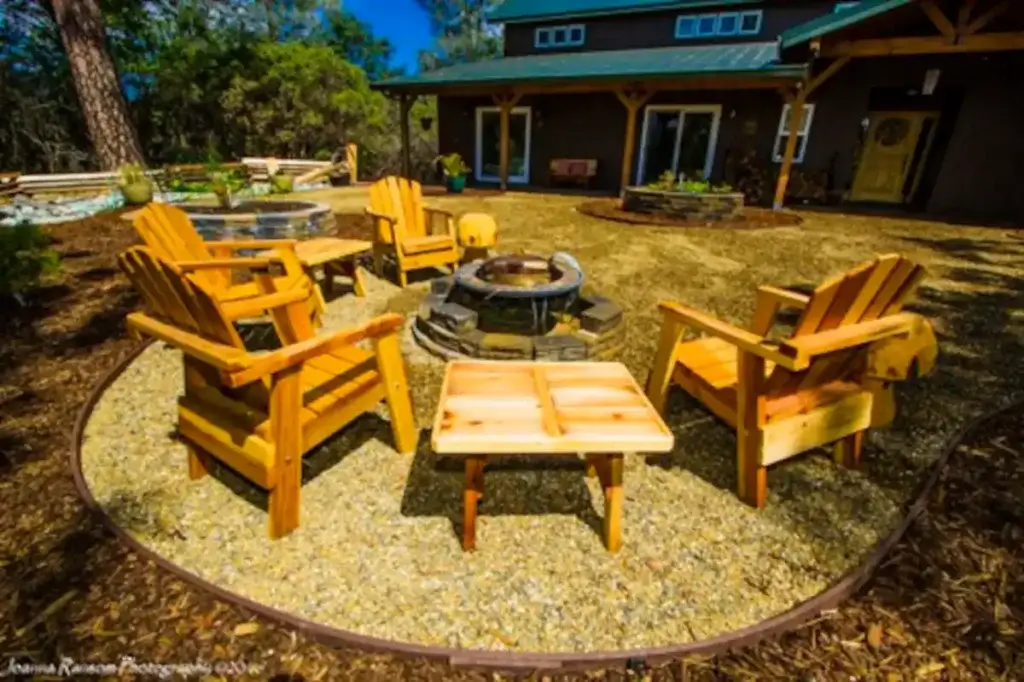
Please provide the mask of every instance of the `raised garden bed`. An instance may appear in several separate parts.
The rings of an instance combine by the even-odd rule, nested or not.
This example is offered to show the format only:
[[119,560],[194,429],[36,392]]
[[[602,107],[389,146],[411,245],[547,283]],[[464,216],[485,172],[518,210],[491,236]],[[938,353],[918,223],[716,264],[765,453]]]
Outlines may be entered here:
[[656,189],[645,187],[626,187],[623,193],[622,206],[624,211],[667,217],[680,220],[702,221],[707,222],[735,220],[741,217],[744,206],[744,195],[738,192],[692,192]]
[[718,227],[732,230],[789,227],[801,224],[803,220],[797,214],[787,211],[775,211],[763,208],[746,206],[731,218],[714,220],[693,218],[689,219],[673,217],[665,214],[641,213],[624,209],[622,200],[609,198],[585,201],[576,208],[580,213],[596,218],[630,224],[684,228],[707,227]]

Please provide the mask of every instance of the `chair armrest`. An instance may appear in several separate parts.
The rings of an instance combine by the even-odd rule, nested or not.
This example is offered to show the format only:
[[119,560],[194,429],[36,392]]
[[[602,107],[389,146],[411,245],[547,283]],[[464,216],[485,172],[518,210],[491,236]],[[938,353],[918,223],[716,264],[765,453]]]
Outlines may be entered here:
[[871,321],[849,325],[826,331],[790,339],[780,343],[779,353],[798,361],[808,363],[815,356],[854,348],[884,339],[910,334],[919,317],[913,313],[903,312]]
[[293,303],[307,300],[312,293],[304,288],[300,288],[263,295],[251,296],[235,300],[221,301],[221,307],[226,317],[231,320],[235,320],[260,315],[264,312]]
[[366,215],[376,219],[385,221],[388,224],[392,240],[392,244],[398,244],[397,225],[398,220],[396,217],[375,212],[368,208],[365,211]]
[[251,357],[246,351],[205,339],[197,335],[161,321],[143,313],[136,312],[129,314],[126,318],[129,329],[142,336],[150,336],[169,344],[189,355],[222,371],[229,372],[240,371],[251,365]]
[[802,309],[806,307],[811,297],[800,293],[785,289],[767,285],[758,287],[757,292],[759,297],[765,297],[771,299],[780,306],[787,306]]
[[242,269],[265,268],[280,260],[272,257],[262,257],[260,258],[237,258],[211,259],[191,261],[178,261],[174,264],[184,272],[218,269]]
[[782,355],[775,347],[765,344],[763,337],[674,302],[662,302],[658,307],[667,318],[672,318],[678,322],[729,342],[742,351],[751,353],[793,371],[798,371],[805,368],[797,358]]
[[383,337],[396,332],[400,329],[404,321],[402,316],[392,313],[377,317],[359,326],[306,340],[255,358],[248,367],[226,373],[225,377],[229,386],[238,387],[302,364],[312,358],[329,353],[338,348],[352,345],[366,339]]

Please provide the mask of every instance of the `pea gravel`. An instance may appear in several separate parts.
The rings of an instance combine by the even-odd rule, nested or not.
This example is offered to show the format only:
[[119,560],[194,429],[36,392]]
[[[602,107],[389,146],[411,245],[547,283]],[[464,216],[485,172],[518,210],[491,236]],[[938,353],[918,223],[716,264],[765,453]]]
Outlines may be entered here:
[[[649,460],[627,454],[622,552],[607,554],[599,534],[603,500],[596,481],[585,479],[581,463],[560,458],[499,460],[488,472],[475,553],[462,553],[455,528],[461,516],[462,468],[457,460],[439,460],[430,453],[426,431],[413,458],[393,451],[386,412],[364,416],[305,459],[300,530],[277,542],[267,539],[266,496],[225,469],[194,483],[187,479],[185,447],[174,440],[175,400],[183,384],[180,353],[158,343],[147,349],[105,392],[88,422],[82,452],[83,473],[94,496],[114,520],[145,545],[192,573],[248,598],[321,623],[370,636],[416,643],[481,649],[562,652],[661,646],[711,637],[771,617],[816,594],[853,567],[899,521],[904,504],[944,441],[975,413],[1011,396],[1014,379],[968,363],[987,331],[981,325],[953,349],[963,360],[945,364],[933,377],[899,387],[900,416],[893,428],[869,433],[864,471],[853,472],[834,466],[823,450],[770,469],[768,506],[755,512],[734,497],[734,436],[730,430],[677,390],[666,417],[677,437],[673,453]],[[694,230],[683,235],[604,224],[575,214],[570,199],[530,198],[543,205],[535,214],[563,227],[555,241],[577,242],[589,279],[641,319],[622,359],[642,381],[653,352],[652,306],[674,285],[689,302],[739,322],[733,300],[752,298],[743,287],[723,286],[722,280],[751,269],[754,282],[793,283],[730,258],[721,240],[816,240],[835,236],[815,233],[813,217],[803,228],[740,234]],[[345,296],[330,303],[324,326],[337,329],[391,309],[410,313],[427,291],[423,282],[404,290],[367,276],[368,297]],[[419,422],[429,424],[444,364],[415,345],[406,329],[403,345]],[[826,262],[807,266],[811,282],[885,248],[896,228],[843,255],[834,244]],[[499,197],[451,201],[454,210],[486,210],[504,226],[516,226],[515,203]],[[669,252],[691,269],[642,287],[627,278],[631,267],[636,277]],[[542,250],[551,234],[525,223],[504,244]],[[615,269],[602,268],[601,239],[617,261]],[[625,249],[610,243],[623,228],[632,235]],[[942,302],[932,312],[942,333]],[[965,391],[965,371],[974,388]]]

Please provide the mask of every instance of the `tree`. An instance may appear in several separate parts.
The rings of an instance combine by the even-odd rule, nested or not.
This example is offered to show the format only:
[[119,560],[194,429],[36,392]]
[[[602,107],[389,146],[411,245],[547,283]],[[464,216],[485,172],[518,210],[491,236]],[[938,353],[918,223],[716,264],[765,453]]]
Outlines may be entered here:
[[486,12],[498,3],[493,0],[417,0],[418,4],[430,15],[432,28],[436,37],[434,50],[420,52],[420,67],[424,70],[431,70],[453,64],[471,62],[500,57],[503,50],[503,39],[500,29],[489,24],[486,19]]
[[141,148],[122,92],[117,73],[106,47],[106,38],[102,14],[97,0],[50,0],[54,19],[58,25],[88,133],[100,165],[109,170],[127,162],[143,163]]

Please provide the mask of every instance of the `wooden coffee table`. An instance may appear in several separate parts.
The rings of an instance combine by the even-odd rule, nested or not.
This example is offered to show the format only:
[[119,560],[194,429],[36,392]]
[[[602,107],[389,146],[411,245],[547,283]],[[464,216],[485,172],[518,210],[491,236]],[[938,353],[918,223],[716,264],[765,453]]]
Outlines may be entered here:
[[[362,275],[357,263],[358,257],[372,250],[372,243],[368,241],[324,237],[300,241],[294,249],[307,274],[315,281],[314,270],[319,267],[323,267],[324,273],[322,288],[325,296],[330,297],[333,293],[334,276],[339,275],[351,278],[355,295],[363,298],[366,294]],[[269,251],[260,255],[269,255]]]
[[437,454],[465,456],[463,550],[475,549],[477,506],[484,489],[484,467],[490,457],[505,454],[585,454],[589,475],[598,474],[605,496],[604,534],[607,550],[617,552],[621,545],[621,523],[623,492],[623,452],[669,452],[675,443],[673,435],[623,364],[604,362],[522,362],[452,361],[447,366],[430,443]]

